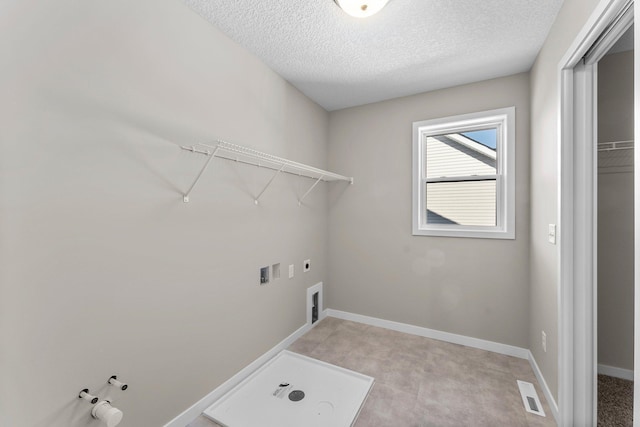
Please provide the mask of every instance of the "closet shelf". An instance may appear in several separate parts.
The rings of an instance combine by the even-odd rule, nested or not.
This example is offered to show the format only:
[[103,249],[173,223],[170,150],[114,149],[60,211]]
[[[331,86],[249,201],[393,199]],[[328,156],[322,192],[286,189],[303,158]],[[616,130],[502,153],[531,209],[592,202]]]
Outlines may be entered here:
[[634,140],[626,140],[622,141],[599,142],[597,145],[597,150],[600,152],[614,151],[625,150],[632,150],[634,147]]
[[184,203],[189,203],[189,197],[191,193],[214,157],[274,170],[274,174],[263,189],[254,199],[254,203],[258,204],[261,197],[279,173],[286,173],[313,179],[314,182],[304,195],[298,200],[298,206],[316,186],[319,182],[346,181],[353,185],[353,177],[348,177],[290,160],[221,140],[218,140],[211,144],[200,143],[194,146],[180,146],[183,150],[207,156],[208,158],[189,189],[184,195],[183,199]]

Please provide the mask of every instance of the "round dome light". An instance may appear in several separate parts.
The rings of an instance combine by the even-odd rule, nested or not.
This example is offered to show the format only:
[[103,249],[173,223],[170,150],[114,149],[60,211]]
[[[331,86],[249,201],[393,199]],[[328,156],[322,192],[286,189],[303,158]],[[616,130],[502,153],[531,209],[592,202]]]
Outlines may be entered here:
[[335,3],[340,7],[348,14],[355,17],[362,18],[371,16],[382,10],[389,0],[335,0]]

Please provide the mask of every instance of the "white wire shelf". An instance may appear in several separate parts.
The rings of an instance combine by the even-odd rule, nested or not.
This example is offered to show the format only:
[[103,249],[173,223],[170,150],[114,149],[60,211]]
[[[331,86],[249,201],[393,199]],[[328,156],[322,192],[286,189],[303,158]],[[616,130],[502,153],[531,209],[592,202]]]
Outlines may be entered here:
[[621,141],[598,142],[597,146],[598,154],[598,169],[603,173],[615,173],[628,170],[634,166],[634,140],[625,140]]
[[280,172],[313,179],[314,183],[298,201],[299,206],[319,182],[345,181],[353,185],[353,177],[348,177],[287,159],[221,140],[218,140],[211,144],[202,143],[192,146],[180,146],[184,150],[207,156],[208,158],[190,188],[183,196],[183,201],[188,204],[190,195],[214,157],[274,170],[275,173],[263,189],[254,199],[254,203],[258,204],[260,198]]
[[623,140],[625,141],[620,141],[600,142],[596,145],[599,152],[608,151],[631,150],[634,148],[634,140]]

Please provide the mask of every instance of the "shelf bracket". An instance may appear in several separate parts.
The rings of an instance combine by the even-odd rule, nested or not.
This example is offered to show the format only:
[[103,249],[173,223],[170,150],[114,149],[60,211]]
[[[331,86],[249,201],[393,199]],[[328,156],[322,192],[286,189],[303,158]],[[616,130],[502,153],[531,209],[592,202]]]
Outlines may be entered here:
[[267,189],[271,184],[279,173],[282,172],[285,167],[284,163],[275,173],[263,189],[256,197],[253,202],[257,205],[259,204],[259,200],[262,195]]
[[301,205],[303,201],[310,192],[321,182],[324,177],[324,175],[323,175],[319,177],[314,183],[307,191],[299,200],[298,202],[298,206],[302,206]]
[[216,147],[213,152],[208,151],[204,152],[198,150],[193,147],[191,149],[183,147],[181,147],[188,150],[194,152],[207,155],[209,157],[203,166],[201,170],[192,184],[188,191],[184,194],[183,199],[183,203],[188,203],[190,194],[194,188],[201,178],[203,174],[208,167],[211,161],[215,156],[220,147]]

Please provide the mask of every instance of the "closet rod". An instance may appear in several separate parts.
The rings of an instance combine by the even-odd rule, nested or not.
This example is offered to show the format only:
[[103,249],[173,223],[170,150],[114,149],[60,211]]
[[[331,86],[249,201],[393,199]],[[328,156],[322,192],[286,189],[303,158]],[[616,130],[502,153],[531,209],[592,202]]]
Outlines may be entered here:
[[242,146],[221,140],[218,140],[211,144],[200,143],[195,146],[181,146],[181,149],[208,156],[209,158],[202,168],[189,190],[184,196],[184,202],[189,202],[189,195],[200,179],[213,157],[217,157],[242,163],[274,170],[276,172],[258,196],[254,200],[257,205],[258,200],[270,185],[278,174],[282,172],[298,176],[302,176],[316,180],[314,184],[299,201],[299,204],[320,181],[346,181],[353,185],[353,177],[348,177],[283,158]]

